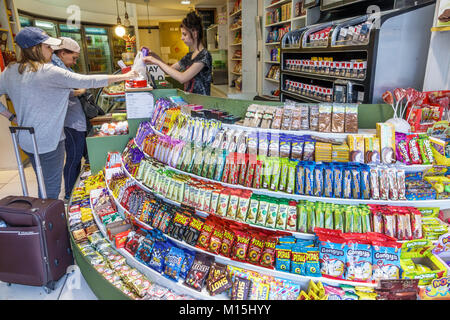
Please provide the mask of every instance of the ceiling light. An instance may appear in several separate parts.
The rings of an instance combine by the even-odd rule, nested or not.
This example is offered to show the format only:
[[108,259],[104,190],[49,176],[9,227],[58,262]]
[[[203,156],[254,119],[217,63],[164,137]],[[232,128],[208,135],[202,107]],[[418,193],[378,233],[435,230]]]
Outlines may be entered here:
[[130,22],[129,17],[127,12],[126,1],[124,1],[125,10],[125,14],[124,17],[125,17],[123,25],[126,27],[129,27],[131,23]]
[[123,37],[125,35],[126,31],[124,27],[125,26],[119,25],[115,27],[115,34],[120,37]]
[[185,5],[189,5],[190,4],[190,0],[182,0],[181,3],[181,4]]

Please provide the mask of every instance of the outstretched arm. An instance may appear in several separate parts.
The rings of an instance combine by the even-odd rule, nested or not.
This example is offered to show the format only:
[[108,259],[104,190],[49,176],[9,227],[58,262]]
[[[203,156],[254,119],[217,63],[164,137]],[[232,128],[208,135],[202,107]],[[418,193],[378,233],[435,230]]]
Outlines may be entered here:
[[181,72],[174,68],[174,66],[179,68],[179,64],[177,62],[173,67],[169,66],[162,61],[155,58],[151,56],[146,56],[148,57],[143,58],[143,61],[148,64],[154,64],[159,66],[165,73],[169,75],[174,79],[183,84],[189,81],[197,75],[204,67],[204,63],[200,62],[196,62],[191,65],[185,72]]

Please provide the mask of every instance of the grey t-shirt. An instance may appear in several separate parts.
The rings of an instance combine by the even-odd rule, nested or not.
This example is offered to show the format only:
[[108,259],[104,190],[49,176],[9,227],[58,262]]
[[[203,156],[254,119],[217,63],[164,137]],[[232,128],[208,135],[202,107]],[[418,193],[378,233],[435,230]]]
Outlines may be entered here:
[[[18,68],[19,64],[13,64],[7,67],[0,75],[0,95],[7,94],[13,103],[17,118],[18,126],[31,127],[35,128],[36,139],[39,153],[47,153],[56,150],[58,143],[65,138],[63,128],[67,110],[69,97],[72,88],[96,88],[103,87],[108,85],[108,75],[83,75],[71,72],[55,66],[49,62],[39,67],[37,72],[26,71],[19,75]],[[31,138],[29,134],[24,132],[18,132],[19,143],[22,149],[30,153],[34,152]],[[0,104],[0,112],[6,110],[5,106]]]

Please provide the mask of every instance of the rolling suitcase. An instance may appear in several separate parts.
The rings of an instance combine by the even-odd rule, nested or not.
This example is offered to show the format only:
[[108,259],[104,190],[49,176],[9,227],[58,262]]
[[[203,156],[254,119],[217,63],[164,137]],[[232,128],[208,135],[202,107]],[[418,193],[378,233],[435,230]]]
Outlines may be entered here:
[[18,164],[21,183],[24,196],[9,196],[0,200],[0,220],[4,221],[6,227],[0,228],[0,281],[17,284],[36,286],[44,286],[47,293],[54,289],[57,281],[66,273],[69,266],[74,265],[65,214],[65,206],[62,200],[47,199],[39,157],[35,156],[36,168],[42,199],[28,196],[27,186],[23,166],[20,157],[17,140],[17,131],[24,130],[31,134],[34,147],[34,155],[38,154],[35,136],[33,128],[17,127],[10,127],[11,134],[13,139],[15,152]]

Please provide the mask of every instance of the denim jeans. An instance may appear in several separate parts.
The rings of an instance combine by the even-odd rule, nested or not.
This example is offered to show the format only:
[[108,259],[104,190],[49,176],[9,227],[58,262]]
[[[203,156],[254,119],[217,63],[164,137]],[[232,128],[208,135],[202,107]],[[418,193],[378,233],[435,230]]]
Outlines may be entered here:
[[[48,199],[58,199],[61,189],[62,174],[63,170],[64,162],[64,156],[65,152],[64,141],[60,141],[58,145],[56,150],[43,154],[39,154],[40,161],[44,180],[44,184],[46,191]],[[37,178],[36,168],[34,156],[32,153],[25,152],[29,157],[31,162]],[[42,198],[41,190],[39,190],[39,198]]]
[[85,150],[86,140],[86,132],[82,131],[78,131],[72,128],[64,127],[64,132],[66,137],[65,142],[66,156],[66,160],[63,173],[64,174],[65,197],[67,200],[70,196],[80,172],[81,168],[81,160],[83,156]]

